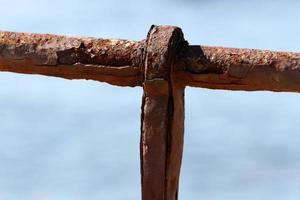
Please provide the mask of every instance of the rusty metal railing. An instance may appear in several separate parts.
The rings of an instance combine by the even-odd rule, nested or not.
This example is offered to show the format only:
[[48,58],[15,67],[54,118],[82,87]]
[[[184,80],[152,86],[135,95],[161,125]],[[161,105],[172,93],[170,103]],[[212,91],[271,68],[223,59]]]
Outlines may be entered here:
[[5,71],[29,74],[38,74],[69,79],[87,79],[104,82],[119,86],[142,86],[144,91],[142,104],[141,123],[141,140],[140,144],[142,200],[178,200],[178,190],[180,169],[183,149],[184,117],[184,90],[185,86],[201,87],[214,89],[243,90],[251,91],[258,90],[300,92],[300,53],[264,51],[260,50],[197,46],[190,46],[184,38],[180,28],[171,26],[152,26],[146,40],[140,41],[117,40],[77,37],[69,37],[45,34],[39,34],[0,32],[0,71]]

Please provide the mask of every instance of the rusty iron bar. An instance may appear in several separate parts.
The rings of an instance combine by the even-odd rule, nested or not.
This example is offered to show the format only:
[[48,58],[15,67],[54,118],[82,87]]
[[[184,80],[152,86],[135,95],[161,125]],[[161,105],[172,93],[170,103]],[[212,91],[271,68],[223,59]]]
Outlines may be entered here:
[[[142,74],[141,67],[145,45],[145,41],[136,42],[136,41],[102,39],[79,37],[71,37],[43,34],[37,34],[6,32],[0,32],[0,71],[5,71],[21,73],[38,74],[60,77],[70,79],[87,79],[106,82],[114,85],[123,86],[142,86]],[[182,45],[181,50],[176,57],[176,69],[173,71],[177,81],[184,85],[214,89],[243,90],[261,90],[295,92],[300,92],[300,53],[267,51],[250,49],[243,49],[216,47],[196,46],[190,46],[186,45]]]
[[177,200],[178,196],[179,178],[183,147],[184,119],[184,86],[178,85],[173,76],[173,71],[176,66],[174,62],[175,57],[180,47],[184,42],[183,33],[178,27],[164,26],[153,26],[150,30],[146,42],[144,72],[144,79],[143,88],[144,92],[142,104],[141,127],[141,167],[142,189],[142,200]]
[[300,92],[300,53],[284,52],[279,52],[264,50],[246,49],[200,46],[188,46],[179,59],[178,63],[183,70],[176,74],[177,79],[183,81],[185,85],[214,89],[240,90],[253,91],[260,90],[294,92]]
[[139,51],[144,43],[125,40],[105,39],[101,39],[82,37],[70,37],[46,34],[17,33],[11,32],[0,32],[0,71],[4,71],[31,74],[38,74],[65,78],[68,79],[87,79],[106,82],[114,85],[123,86],[141,86],[141,82],[140,67],[135,65],[136,59],[140,58]]
[[[0,71],[5,71],[21,73],[38,74],[60,77],[70,79],[87,79],[106,82],[114,85],[125,86],[142,86],[141,60],[145,44],[144,40],[139,42],[124,40],[101,39],[80,37],[71,37],[43,34],[18,33],[10,32],[0,32]],[[262,90],[296,92],[300,92],[300,53],[266,51],[250,49],[243,49],[216,47],[194,46],[186,46],[177,54],[175,76],[177,81],[184,85],[214,89],[243,90]]]
[[177,200],[179,183],[180,169],[183,149],[184,131],[184,86],[191,86],[215,89],[242,90],[262,90],[300,92],[300,54],[296,53],[215,47],[191,46],[184,40],[183,34],[180,28],[171,26],[152,26],[145,41],[138,42],[123,40],[115,40],[51,35],[5,32],[0,32],[0,71],[45,75],[73,79],[90,79],[120,86],[142,86],[144,91],[141,111],[141,138],[140,145],[142,196],[142,200]]

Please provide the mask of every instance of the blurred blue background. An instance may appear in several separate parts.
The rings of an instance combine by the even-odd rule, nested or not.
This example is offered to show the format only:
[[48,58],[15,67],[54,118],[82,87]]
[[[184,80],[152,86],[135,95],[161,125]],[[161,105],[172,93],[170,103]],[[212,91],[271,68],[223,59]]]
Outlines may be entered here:
[[[0,72],[0,200],[103,200],[140,200],[139,149],[140,104],[142,92],[141,88],[120,88],[97,82],[78,80],[74,81],[34,75],[23,75]],[[181,200],[201,199],[216,200],[250,199],[295,200],[300,198],[300,117],[299,94],[264,92],[236,92],[195,88],[186,88],[186,119],[185,146],[179,195]],[[144,39],[151,24],[167,24],[180,26],[184,31],[186,39],[192,44],[253,48],[288,51],[300,51],[300,2],[295,0],[240,1],[236,0],[155,0],[151,1],[125,0],[80,1],[76,0],[21,0],[0,0],[1,9],[0,18],[0,30],[62,34],[138,40]]]

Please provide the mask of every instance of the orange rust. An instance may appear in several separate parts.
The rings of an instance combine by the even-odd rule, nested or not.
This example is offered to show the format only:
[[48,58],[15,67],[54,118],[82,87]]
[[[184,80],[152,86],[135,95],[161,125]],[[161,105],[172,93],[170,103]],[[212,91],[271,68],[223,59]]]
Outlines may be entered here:
[[77,37],[79,38],[44,34],[39,34],[4,32],[0,32],[0,71],[5,71],[32,74],[39,74],[70,79],[87,79],[101,81],[120,86],[143,86],[144,90],[141,119],[141,154],[142,200],[177,200],[180,170],[183,147],[184,119],[184,89],[185,85],[215,89],[242,90],[263,90],[300,92],[300,53],[294,53],[217,47],[189,46],[184,39],[180,28],[168,26],[153,26],[150,30],[146,41],[137,42],[124,40],[115,40]]
[[140,67],[135,63],[135,59],[139,56],[139,49],[143,48],[143,42],[137,42],[124,40],[108,39],[101,39],[82,37],[70,37],[46,34],[17,33],[11,32],[0,32],[0,71],[5,71],[30,74],[37,74],[60,77],[70,79],[89,79],[107,82],[111,84],[122,86],[137,86],[141,85],[141,73]]
[[188,46],[182,54],[178,62],[178,68],[184,69],[176,73],[177,80],[182,84],[195,87],[201,87],[213,89],[244,90],[250,91],[261,90],[295,92],[300,92],[300,53],[270,51],[266,50],[244,49],[217,47],[193,46]]
[[167,26],[151,26],[146,43],[144,79],[143,86],[144,91],[142,108],[141,141],[141,165],[142,187],[142,200],[178,200],[178,192],[180,171],[183,147],[184,117],[184,87],[178,86],[173,78],[173,71],[175,66],[173,62],[181,44],[185,42],[183,36],[181,29],[177,27]]
[[[107,82],[111,84],[123,86],[141,86],[143,73],[145,41],[138,42],[125,40],[105,39],[101,39],[89,37],[71,37],[46,34],[19,33],[9,32],[0,32],[0,71],[5,71],[32,74],[38,74],[54,76],[71,79],[76,79],[81,78]],[[244,49],[216,47],[197,46],[182,44],[175,60],[176,67],[173,71],[176,84],[183,85],[216,89],[243,90],[264,90],[279,91],[300,92],[300,53],[266,51],[250,49]],[[164,72],[165,76],[170,72]],[[163,48],[159,43],[158,47]]]

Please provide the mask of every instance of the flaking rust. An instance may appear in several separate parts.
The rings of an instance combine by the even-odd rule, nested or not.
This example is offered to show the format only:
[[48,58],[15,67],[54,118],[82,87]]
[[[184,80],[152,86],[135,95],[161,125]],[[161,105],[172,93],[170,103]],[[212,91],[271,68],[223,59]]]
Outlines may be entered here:
[[214,89],[247,90],[251,91],[256,90],[285,91],[296,92],[300,91],[300,53],[284,52],[279,52],[264,50],[246,49],[200,46],[189,46],[184,51],[178,62],[179,65],[183,66],[184,72],[179,72],[177,75],[178,80],[184,81],[182,84],[198,87],[202,87]]
[[[109,39],[104,39],[81,37],[70,37],[46,34],[17,33],[11,32],[0,32],[0,71],[7,71],[21,73],[38,74],[61,77],[71,79],[88,79],[107,82],[114,85],[125,86],[142,86],[143,80],[145,41],[135,42],[137,41]],[[243,90],[262,90],[281,91],[300,92],[300,53],[266,51],[249,49],[197,46],[192,45],[188,46],[184,41],[180,46],[180,49],[175,56],[174,63],[175,66],[172,73],[178,84],[183,85],[216,89]],[[156,48],[164,48],[159,43]]]
[[141,159],[142,200],[177,200],[181,161],[183,149],[184,121],[184,86],[202,87],[216,89],[241,90],[260,90],[300,92],[300,53],[264,51],[249,49],[226,48],[220,47],[190,46],[184,39],[183,34],[180,28],[171,26],[152,26],[145,41],[135,42],[136,41],[59,36],[55,35],[5,32],[0,32],[0,71],[4,71],[60,77],[68,79],[87,79],[105,82],[120,86],[142,86],[144,91],[142,104],[140,153]]
[[142,108],[141,143],[141,165],[142,187],[142,200],[178,200],[178,194],[179,178],[183,146],[184,98],[184,87],[178,86],[173,78],[174,62],[175,58],[180,46],[184,41],[183,34],[180,28],[168,26],[153,26],[149,32],[146,43],[144,78],[143,87],[144,91]]
[[[71,64],[79,62],[83,64],[94,64],[114,66],[124,66],[132,64],[132,59],[137,48],[139,47],[140,43],[132,41],[109,39],[102,39],[79,37],[78,38],[45,34],[33,34],[6,32],[1,32],[0,39],[1,57],[9,57],[19,59],[25,59],[27,58],[35,60],[37,64],[44,65]],[[65,59],[69,62],[60,61]],[[57,55],[53,57],[52,53]]]
[[46,34],[17,33],[11,32],[0,32],[0,70],[22,73],[35,73],[45,75],[56,76],[64,78],[73,79],[83,78],[107,82],[111,84],[123,86],[134,86],[141,85],[141,76],[139,67],[134,62],[139,50],[143,46],[143,42],[137,42],[125,40],[89,38],[85,37],[70,37]]

